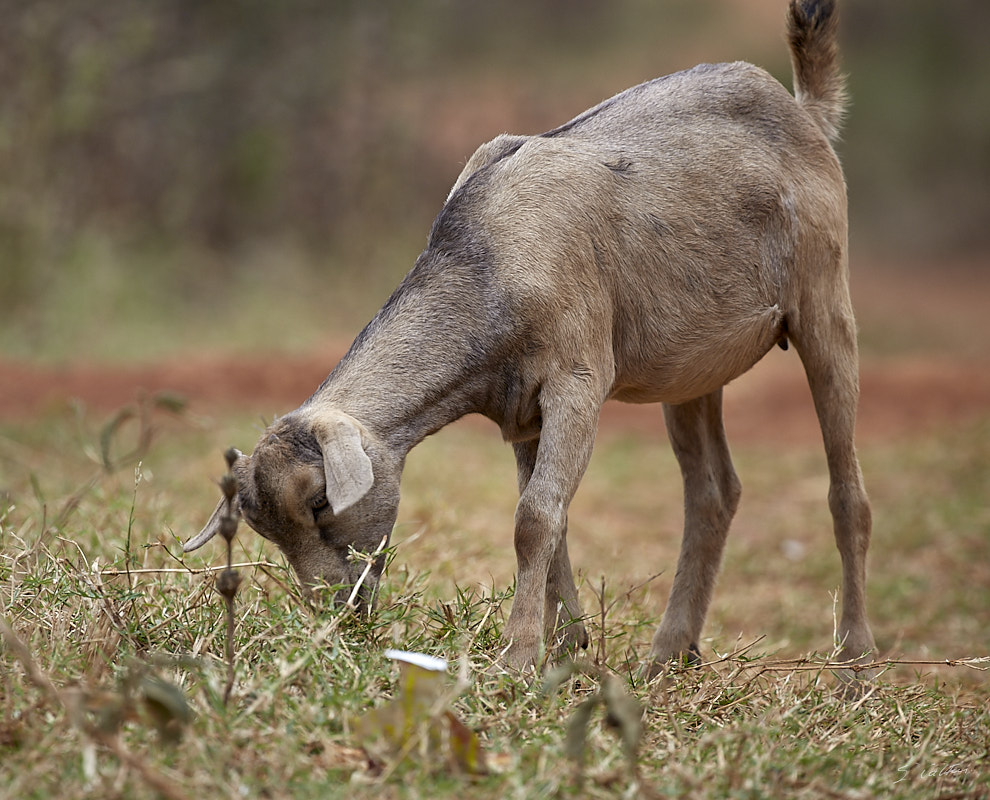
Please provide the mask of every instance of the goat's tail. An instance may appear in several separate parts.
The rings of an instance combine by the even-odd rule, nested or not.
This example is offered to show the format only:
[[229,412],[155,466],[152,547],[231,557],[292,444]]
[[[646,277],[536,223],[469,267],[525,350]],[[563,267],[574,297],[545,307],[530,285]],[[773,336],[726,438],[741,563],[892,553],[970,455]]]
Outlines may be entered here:
[[837,15],[834,0],[790,0],[787,22],[788,34],[794,77],[794,90],[796,99],[833,143],[837,140],[846,104],[845,80],[839,70],[837,38]]

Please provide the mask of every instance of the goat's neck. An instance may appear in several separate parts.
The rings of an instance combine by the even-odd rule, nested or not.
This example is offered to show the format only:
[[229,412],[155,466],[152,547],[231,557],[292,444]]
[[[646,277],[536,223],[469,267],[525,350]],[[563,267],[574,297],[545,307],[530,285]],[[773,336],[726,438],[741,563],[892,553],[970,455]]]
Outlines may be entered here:
[[438,282],[436,271],[417,274],[418,265],[350,347],[349,351],[307,404],[318,412],[321,404],[345,411],[363,423],[400,459],[425,437],[468,413],[484,410],[489,370],[487,366],[491,329],[475,286],[465,286],[447,274]]

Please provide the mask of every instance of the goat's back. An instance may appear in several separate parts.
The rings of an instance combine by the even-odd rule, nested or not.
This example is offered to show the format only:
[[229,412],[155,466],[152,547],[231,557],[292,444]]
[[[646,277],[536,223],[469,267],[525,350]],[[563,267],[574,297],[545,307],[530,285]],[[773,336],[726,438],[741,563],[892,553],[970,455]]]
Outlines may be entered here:
[[[614,355],[615,395],[623,399],[678,401],[710,391],[752,366],[780,336],[787,289],[802,237],[812,230],[845,231],[845,193],[841,170],[827,138],[784,87],[764,71],[744,62],[702,66],[633,87],[540,136],[502,136],[478,149],[459,178],[431,234],[431,246],[451,246],[443,238],[457,235],[486,252],[512,307],[520,314],[517,330],[538,331],[545,348],[560,348],[566,340]],[[719,363],[713,370],[712,353],[719,353]]]

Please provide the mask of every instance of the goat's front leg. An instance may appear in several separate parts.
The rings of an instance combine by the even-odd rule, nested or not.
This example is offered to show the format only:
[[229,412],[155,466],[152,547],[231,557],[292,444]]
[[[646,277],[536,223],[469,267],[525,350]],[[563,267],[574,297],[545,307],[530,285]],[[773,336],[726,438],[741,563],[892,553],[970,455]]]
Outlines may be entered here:
[[542,427],[531,474],[521,494],[516,512],[514,541],[518,568],[514,602],[504,633],[508,646],[503,657],[505,665],[519,672],[540,666],[541,648],[546,631],[553,633],[558,623],[549,615],[556,612],[558,597],[562,602],[561,615],[567,614],[566,624],[580,614],[566,549],[567,509],[590,458],[594,442],[600,408],[598,397],[588,397],[588,386],[578,381],[579,386],[570,386],[552,393],[545,389],[541,397]]
[[[544,624],[544,640],[549,648],[553,649],[554,657],[563,657],[573,653],[579,648],[587,648],[588,638],[575,584],[567,547],[567,526],[565,518],[564,530],[555,549],[549,571],[545,599]],[[517,466],[520,496],[525,492],[535,468],[539,444],[539,438],[514,444]]]

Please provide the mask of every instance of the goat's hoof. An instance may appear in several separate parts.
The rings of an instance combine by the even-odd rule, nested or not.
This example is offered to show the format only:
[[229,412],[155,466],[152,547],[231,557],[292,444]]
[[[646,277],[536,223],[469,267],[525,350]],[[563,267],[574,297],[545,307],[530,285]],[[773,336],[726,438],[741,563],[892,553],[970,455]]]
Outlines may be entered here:
[[590,640],[584,624],[580,622],[572,622],[559,629],[547,639],[552,648],[553,662],[560,662],[572,659],[578,655],[579,650],[587,650]]
[[670,668],[687,667],[696,666],[702,662],[699,645],[692,642],[687,649],[664,657],[664,654],[651,654],[651,659],[644,665],[643,676],[648,682],[653,680]]
[[495,668],[498,671],[519,676],[536,673],[542,661],[539,643],[526,643],[513,639],[508,646],[502,653],[496,662]]
[[861,698],[870,688],[880,671],[878,667],[870,666],[875,663],[877,655],[876,647],[872,645],[866,650],[851,649],[845,646],[839,653],[838,660],[849,665],[837,668],[833,672],[840,684],[840,692],[845,699],[855,700]]

